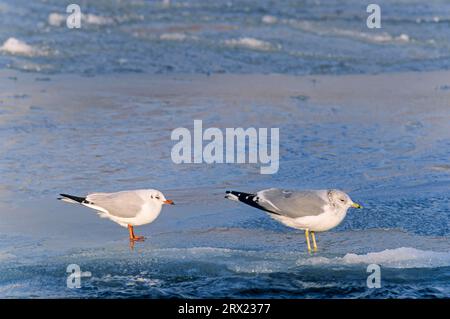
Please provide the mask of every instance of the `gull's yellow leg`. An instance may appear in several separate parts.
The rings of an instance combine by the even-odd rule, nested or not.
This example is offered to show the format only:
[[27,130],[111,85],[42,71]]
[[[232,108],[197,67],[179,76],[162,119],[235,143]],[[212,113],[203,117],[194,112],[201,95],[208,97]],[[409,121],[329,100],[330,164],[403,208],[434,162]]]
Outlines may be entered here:
[[308,251],[310,254],[311,250],[309,235],[309,230],[305,230],[305,234],[307,246]]
[[311,231],[311,235],[313,242],[313,249],[315,253],[317,250],[318,250],[315,237],[315,232],[313,231]]

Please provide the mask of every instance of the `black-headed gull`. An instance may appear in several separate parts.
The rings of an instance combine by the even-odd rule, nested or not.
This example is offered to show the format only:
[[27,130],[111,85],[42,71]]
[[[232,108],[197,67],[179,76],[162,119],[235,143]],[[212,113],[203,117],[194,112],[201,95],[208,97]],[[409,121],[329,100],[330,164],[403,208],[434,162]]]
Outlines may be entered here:
[[129,237],[131,241],[139,241],[144,239],[144,236],[135,236],[133,227],[151,223],[157,218],[161,211],[163,204],[174,204],[172,200],[167,200],[160,191],[152,189],[135,190],[123,191],[112,193],[93,193],[84,197],[80,197],[66,194],[59,194],[63,197],[57,199],[67,202],[78,203],[97,211],[100,217],[109,219],[124,227],[128,227],[129,233]]
[[272,188],[252,194],[234,191],[227,191],[225,197],[232,200],[239,201],[267,212],[273,218],[287,226],[297,229],[304,230],[309,253],[311,250],[309,235],[311,231],[314,251],[317,251],[317,246],[315,238],[315,232],[321,232],[329,230],[340,224],[345,217],[349,207],[362,208],[359,204],[353,202],[349,196],[344,192],[336,189],[326,190],[307,190],[295,191]]

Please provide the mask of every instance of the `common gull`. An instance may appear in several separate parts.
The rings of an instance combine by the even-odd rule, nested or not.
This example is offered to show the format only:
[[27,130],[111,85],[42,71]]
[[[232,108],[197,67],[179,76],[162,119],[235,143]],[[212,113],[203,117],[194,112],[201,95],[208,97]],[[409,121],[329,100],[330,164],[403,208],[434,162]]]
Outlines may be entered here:
[[225,197],[231,200],[239,201],[251,206],[267,212],[274,219],[289,227],[306,231],[305,234],[308,252],[312,251],[310,243],[309,233],[311,233],[313,244],[313,250],[317,252],[317,246],[315,236],[315,232],[321,232],[330,230],[340,224],[346,216],[347,210],[351,207],[358,208],[362,208],[362,206],[352,201],[350,197],[345,192],[336,189],[322,190],[287,190],[275,188],[270,188],[253,194],[235,191],[227,191]]

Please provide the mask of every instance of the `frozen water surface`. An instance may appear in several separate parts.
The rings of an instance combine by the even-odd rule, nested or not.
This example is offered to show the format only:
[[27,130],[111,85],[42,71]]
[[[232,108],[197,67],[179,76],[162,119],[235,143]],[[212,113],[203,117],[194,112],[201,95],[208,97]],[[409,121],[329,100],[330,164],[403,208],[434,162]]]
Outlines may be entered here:
[[[0,139],[1,143],[0,296],[7,297],[279,297],[313,298],[358,297],[376,298],[395,297],[449,297],[450,291],[449,196],[449,91],[439,89],[450,78],[446,72],[379,75],[294,77],[269,75],[166,76],[158,75],[132,75],[85,77],[51,75],[43,81],[39,75],[2,72]],[[272,186],[294,188],[342,188],[364,206],[364,210],[351,210],[342,224],[329,232],[318,235],[319,253],[311,256],[306,253],[303,233],[278,224],[260,211],[223,199],[225,189],[252,191]],[[203,127],[280,127],[280,171],[273,175],[259,175],[259,164],[174,164],[171,160],[171,131],[178,127],[193,128],[193,119],[203,119]],[[159,188],[178,205],[164,208],[159,218],[152,224],[137,228],[137,233],[149,237],[130,250],[126,229],[98,217],[90,209],[56,201],[59,192],[78,194],[94,191],[111,191],[144,187]],[[82,280],[82,289],[68,289],[66,267],[75,263],[93,276]],[[382,289],[366,288],[367,264],[378,263],[382,270]]]

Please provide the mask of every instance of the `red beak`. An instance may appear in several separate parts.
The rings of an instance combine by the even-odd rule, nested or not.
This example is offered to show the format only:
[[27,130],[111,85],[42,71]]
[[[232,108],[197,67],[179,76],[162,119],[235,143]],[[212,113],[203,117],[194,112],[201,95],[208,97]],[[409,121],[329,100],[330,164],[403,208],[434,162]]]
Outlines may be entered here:
[[173,201],[171,200],[167,200],[162,203],[166,204],[175,205]]

